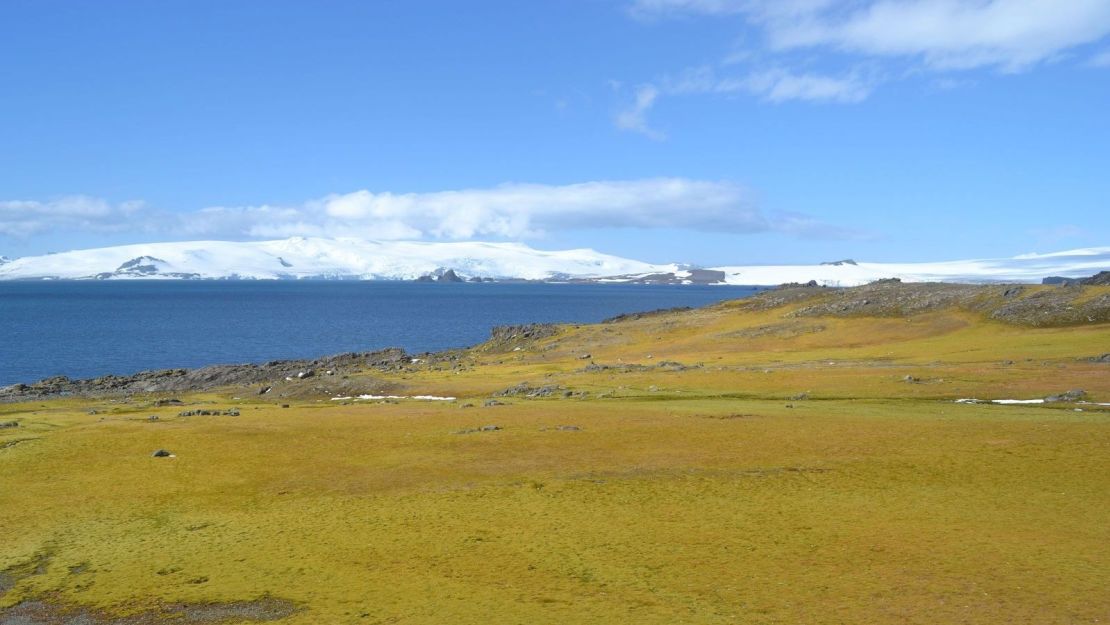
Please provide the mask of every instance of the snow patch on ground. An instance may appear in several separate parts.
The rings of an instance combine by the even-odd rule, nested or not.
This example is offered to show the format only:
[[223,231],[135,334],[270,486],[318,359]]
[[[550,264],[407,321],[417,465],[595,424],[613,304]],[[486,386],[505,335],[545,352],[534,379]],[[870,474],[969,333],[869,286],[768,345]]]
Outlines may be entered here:
[[407,399],[425,401],[456,401],[455,397],[438,396],[430,395],[401,396],[391,395],[370,395],[368,394],[355,397],[348,396],[331,398],[331,401],[343,401],[352,400],[356,401],[363,400],[400,400]]

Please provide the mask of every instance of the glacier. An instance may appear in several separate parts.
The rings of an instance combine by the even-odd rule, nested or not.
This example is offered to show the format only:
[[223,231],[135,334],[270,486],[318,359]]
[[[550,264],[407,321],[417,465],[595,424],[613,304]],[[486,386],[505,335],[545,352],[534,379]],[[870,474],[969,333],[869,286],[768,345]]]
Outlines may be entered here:
[[583,249],[545,251],[514,242],[455,242],[379,241],[350,238],[314,238],[296,237],[282,240],[241,242],[219,241],[169,242],[115,246],[9,259],[0,262],[0,280],[97,279],[235,279],[254,280],[303,279],[412,280],[452,270],[465,279],[624,282],[710,283],[763,286],[812,281],[824,286],[854,286],[890,277],[909,282],[1039,282],[1050,275],[1078,279],[1110,268],[1110,247],[1087,248],[1043,254],[1025,254],[1009,258],[912,263],[878,263],[848,260],[818,264],[776,265],[734,265],[700,268],[679,264],[654,264]]

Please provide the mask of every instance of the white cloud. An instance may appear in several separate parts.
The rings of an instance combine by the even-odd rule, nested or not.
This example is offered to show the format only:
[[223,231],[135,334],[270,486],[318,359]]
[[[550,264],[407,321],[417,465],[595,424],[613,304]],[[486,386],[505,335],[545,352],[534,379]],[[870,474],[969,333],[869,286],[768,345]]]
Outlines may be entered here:
[[664,136],[650,127],[647,117],[652,106],[660,95],[723,94],[746,93],[774,103],[793,101],[855,103],[867,99],[873,88],[874,80],[857,71],[853,71],[841,76],[828,76],[809,72],[797,73],[781,68],[774,68],[733,76],[719,76],[711,67],[690,68],[675,78],[665,77],[659,81],[661,86],[648,85],[641,88],[648,96],[638,97],[635,106],[619,114],[615,121],[618,128],[642,133],[659,140]]
[[879,58],[898,57],[917,59],[931,69],[940,71],[992,67],[1009,72],[1024,70],[1036,64],[1054,59],[1073,48],[1096,42],[1110,34],[1110,2],[1100,0],[634,0],[631,10],[638,15],[702,14],[707,15],[738,14],[763,31],[772,51],[823,47],[842,52]]
[[785,70],[778,69],[754,73],[744,81],[746,88],[772,102],[781,102],[791,100],[827,101],[847,103],[859,102],[867,98],[871,90],[870,85],[856,74],[851,74],[844,77],[832,77],[808,73],[804,74],[795,74]]
[[812,73],[797,73],[781,68],[773,68],[736,76],[720,76],[710,67],[688,69],[674,79],[668,78],[662,81],[665,91],[672,94],[723,93],[748,93],[772,102],[783,102],[791,100],[822,101],[849,103],[862,101],[871,93],[873,80],[856,70],[841,76],[829,76]]
[[966,69],[988,66],[1008,71],[1019,71],[1057,56],[1068,49],[1096,41],[1110,33],[1110,3],[1105,0],[995,0],[987,2],[971,2],[951,0],[887,0],[872,3],[843,17],[818,14],[808,21],[774,24],[770,30],[772,45],[778,48],[789,48],[827,45],[847,51],[871,55],[920,57],[928,67],[939,70]]
[[431,239],[460,240],[477,238],[516,239],[540,236],[551,231],[608,228],[684,229],[717,232],[746,233],[778,231],[804,236],[840,236],[841,231],[804,215],[764,215],[745,188],[733,183],[673,178],[658,178],[622,181],[600,181],[566,185],[506,184],[490,188],[420,193],[376,193],[365,190],[327,196],[291,206],[211,207],[184,213],[156,213],[136,204],[116,205],[89,198],[52,203],[28,202],[0,202],[0,234],[23,237],[50,231],[79,231],[148,232],[175,238],[259,239],[304,236],[354,237],[376,239]]
[[23,200],[0,201],[0,236],[25,237],[56,229],[77,230],[93,232],[117,232],[134,229],[137,223],[142,223],[143,219],[136,219],[142,214],[148,212],[144,204],[136,201],[113,204],[102,199],[83,196],[69,196],[47,201]]
[[[719,65],[730,69],[733,75],[718,77],[705,67],[686,71],[677,79],[664,77],[641,89],[635,105],[620,114],[615,121],[619,128],[655,135],[646,117],[659,97],[682,93],[720,94],[746,93],[773,103],[799,100],[855,104],[867,99],[881,81],[880,77],[916,75],[927,72],[940,76],[933,84],[943,89],[966,83],[950,77],[963,70],[988,68],[1011,74],[1064,57],[1076,49],[1094,44],[1110,35],[1110,0],[630,0],[629,13],[641,19],[701,16],[733,20],[762,36],[743,35],[744,47],[722,55]],[[1086,62],[1095,67],[1110,66],[1110,51],[1102,51]]]
[[665,138],[664,134],[650,127],[647,122],[647,114],[654,105],[659,94],[658,90],[654,85],[648,84],[637,88],[633,104],[627,109],[618,113],[614,120],[617,127],[621,129],[640,133],[656,140],[661,140]]

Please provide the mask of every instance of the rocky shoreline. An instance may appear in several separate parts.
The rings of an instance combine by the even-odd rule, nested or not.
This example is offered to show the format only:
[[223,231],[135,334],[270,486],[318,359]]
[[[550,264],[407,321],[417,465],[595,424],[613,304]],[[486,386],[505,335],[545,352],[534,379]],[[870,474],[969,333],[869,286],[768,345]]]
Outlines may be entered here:
[[[817,287],[816,283],[784,285],[725,305],[760,311],[790,304],[802,305],[786,315],[791,318],[860,316],[902,317],[953,307],[1007,324],[1030,327],[1053,327],[1110,322],[1110,292],[1088,292],[1101,286],[1066,284],[1047,289],[1016,284],[970,285],[935,283],[904,283],[892,278],[853,288]],[[0,388],[0,403],[59,397],[87,397],[120,396],[147,393],[180,393],[239,387],[264,396],[278,385],[283,385],[281,396],[373,394],[393,390],[393,386],[369,374],[350,379],[352,373],[400,371],[417,363],[449,363],[459,360],[461,349],[412,356],[399,347],[374,351],[339,354],[315,359],[278,360],[260,364],[222,364],[193,369],[169,369],[75,380],[61,375],[28,384],[17,384]],[[556,335],[560,329],[555,324],[527,324],[494,327],[487,342],[475,347],[488,351],[513,351],[535,341]],[[629,322],[660,314],[681,314],[693,312],[689,307],[623,314],[602,321],[607,324]]]
[[[287,397],[311,395],[360,395],[395,391],[394,386],[365,373],[400,371],[420,363],[436,366],[456,362],[459,357],[459,349],[413,355],[400,348],[387,348],[374,351],[345,353],[313,359],[277,360],[259,364],[220,364],[191,369],[182,368],[144,371],[128,375],[107,375],[85,379],[72,379],[66,376],[54,376],[31,383],[20,383],[0,388],[0,403],[64,397],[117,397],[137,394],[184,393],[239,387],[246,393]],[[487,342],[481,345],[488,351],[510,351],[524,344],[555,335],[558,330],[553,323],[494,326]]]
[[[298,381],[306,383],[325,378],[329,379],[328,386],[341,388],[346,375],[359,371],[373,370],[384,371],[396,370],[412,362],[413,358],[400,348],[388,348],[378,351],[340,354],[316,359],[278,360],[260,364],[231,364],[215,365],[194,369],[171,369],[144,371],[129,375],[108,375],[87,379],[71,379],[65,376],[55,376],[29,384],[17,384],[0,388],[0,402],[24,401],[30,399],[77,396],[86,397],[127,395],[145,393],[177,393],[201,391],[235,386],[255,389],[256,394],[267,394],[275,383]],[[358,388],[370,391],[380,390],[372,384],[363,384]]]

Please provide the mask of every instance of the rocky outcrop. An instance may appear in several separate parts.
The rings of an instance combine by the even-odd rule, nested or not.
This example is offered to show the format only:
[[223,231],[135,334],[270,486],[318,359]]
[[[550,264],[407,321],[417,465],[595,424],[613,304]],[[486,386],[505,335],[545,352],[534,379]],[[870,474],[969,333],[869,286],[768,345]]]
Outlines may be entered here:
[[692,310],[688,305],[683,307],[674,307],[641,312],[626,313],[605,319],[601,322],[607,324],[624,322],[653,317],[685,312]]
[[1042,284],[1048,285],[1071,286],[1105,286],[1110,285],[1110,271],[1102,271],[1092,276],[1084,278],[1070,278],[1058,276],[1053,276],[1047,277],[1042,280]]
[[418,282],[453,283],[466,281],[456,273],[453,269],[441,267],[430,273],[419,276],[416,280]]
[[486,349],[496,351],[505,351],[522,348],[536,341],[554,336],[559,332],[555,324],[525,324],[523,325],[513,325],[497,326],[492,329],[490,338],[485,345]]
[[166,261],[156,257],[144,255],[125,261],[114,272],[103,272],[95,275],[94,277],[101,280],[117,278],[140,278],[149,277],[187,279],[198,279],[201,275],[194,273],[166,272],[168,265]]
[[1110,322],[1110,293],[1099,293],[1092,296],[1079,288],[1039,289],[1009,285],[968,285],[933,283],[903,283],[895,281],[879,281],[865,286],[841,289],[792,288],[773,291],[735,302],[734,306],[755,311],[796,303],[797,308],[785,314],[789,317],[845,317],[850,316],[901,317],[952,308],[983,314],[993,320],[1016,325],[1039,327],[1049,327]]
[[463,279],[457,275],[453,269],[448,269],[440,274],[436,279],[437,282],[463,282]]
[[1110,271],[1100,271],[1099,273],[1087,278],[1082,279],[1078,282],[1082,285],[1095,286],[1106,286],[1110,285]]
[[73,380],[64,376],[55,376],[30,384],[17,384],[0,389],[0,401],[12,401],[55,396],[89,396],[122,395],[138,393],[178,393],[236,386],[268,385],[288,379],[303,380],[312,376],[296,376],[309,371],[329,371],[333,373],[366,369],[395,370],[409,364],[412,358],[398,347],[371,352],[348,353],[311,360],[281,360],[258,364],[215,365],[196,369],[172,369],[142,372],[131,375],[109,375],[83,380]]
[[550,397],[555,395],[561,391],[562,387],[555,385],[546,385],[535,387],[525,382],[523,382],[498,392],[494,393],[494,397],[516,397],[533,398]]

